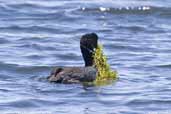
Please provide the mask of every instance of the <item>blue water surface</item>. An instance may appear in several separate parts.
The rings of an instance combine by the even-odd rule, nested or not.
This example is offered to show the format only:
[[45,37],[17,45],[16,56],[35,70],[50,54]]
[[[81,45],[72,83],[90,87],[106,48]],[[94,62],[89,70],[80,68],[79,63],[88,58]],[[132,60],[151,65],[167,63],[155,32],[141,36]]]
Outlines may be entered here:
[[[171,0],[0,0],[0,113],[4,114],[89,114],[171,114]],[[119,80],[112,84],[100,87],[90,87],[86,88],[81,85],[75,84],[70,85],[49,83],[46,79],[52,69],[56,66],[83,66],[84,64],[79,47],[79,41],[82,34],[93,32],[98,34],[100,38],[100,43],[104,45],[104,53],[108,56],[108,61],[112,68],[117,70],[119,74]]]

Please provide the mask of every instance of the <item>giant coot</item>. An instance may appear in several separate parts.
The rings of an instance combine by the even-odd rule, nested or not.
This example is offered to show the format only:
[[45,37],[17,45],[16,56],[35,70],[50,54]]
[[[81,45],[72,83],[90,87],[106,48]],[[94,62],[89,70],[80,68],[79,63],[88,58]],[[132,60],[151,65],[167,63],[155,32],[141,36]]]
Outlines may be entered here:
[[57,67],[53,69],[48,79],[50,82],[63,83],[67,84],[74,83],[88,82],[92,82],[96,79],[97,73],[98,73],[96,68],[94,66],[93,53],[97,47],[98,45],[98,38],[97,34],[93,33],[89,33],[82,36],[80,42],[80,47],[81,51],[85,64],[85,66],[83,67]]

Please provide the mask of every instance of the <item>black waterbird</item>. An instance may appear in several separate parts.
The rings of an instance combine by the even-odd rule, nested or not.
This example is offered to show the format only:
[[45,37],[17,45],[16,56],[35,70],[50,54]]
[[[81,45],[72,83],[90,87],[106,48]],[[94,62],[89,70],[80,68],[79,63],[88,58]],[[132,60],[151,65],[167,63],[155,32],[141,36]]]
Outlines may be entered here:
[[91,34],[86,34],[81,37],[80,43],[80,47],[81,51],[85,64],[85,66],[83,67],[58,67],[54,68],[49,77],[48,78],[48,79],[50,82],[63,83],[67,84],[72,83],[90,82],[93,82],[96,78],[97,74],[97,70],[94,66],[93,54],[98,45],[98,36],[94,33],[89,33]]

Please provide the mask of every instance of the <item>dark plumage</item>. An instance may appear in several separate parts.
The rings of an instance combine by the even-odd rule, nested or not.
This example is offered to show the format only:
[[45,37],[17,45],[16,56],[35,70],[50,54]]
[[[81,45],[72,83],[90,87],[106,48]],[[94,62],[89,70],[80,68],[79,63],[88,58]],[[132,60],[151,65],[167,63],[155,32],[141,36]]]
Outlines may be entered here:
[[98,43],[98,36],[94,33],[90,33],[92,34],[87,34],[83,35],[80,41],[80,47],[83,58],[85,62],[85,67],[57,67],[53,70],[48,78],[48,79],[50,82],[63,83],[74,83],[87,82],[91,82],[95,80],[96,78],[97,73],[97,69],[94,66],[93,53],[94,51],[97,47]]

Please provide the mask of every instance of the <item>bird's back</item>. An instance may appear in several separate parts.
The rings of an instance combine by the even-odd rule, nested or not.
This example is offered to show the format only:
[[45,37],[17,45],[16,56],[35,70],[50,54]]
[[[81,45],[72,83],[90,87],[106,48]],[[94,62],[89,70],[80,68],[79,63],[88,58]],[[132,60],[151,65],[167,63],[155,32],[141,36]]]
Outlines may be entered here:
[[51,73],[49,77],[48,76],[48,80],[51,82],[64,83],[76,83],[87,82],[91,82],[95,80],[96,78],[97,72],[96,68],[92,67],[56,67]]

